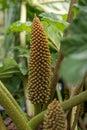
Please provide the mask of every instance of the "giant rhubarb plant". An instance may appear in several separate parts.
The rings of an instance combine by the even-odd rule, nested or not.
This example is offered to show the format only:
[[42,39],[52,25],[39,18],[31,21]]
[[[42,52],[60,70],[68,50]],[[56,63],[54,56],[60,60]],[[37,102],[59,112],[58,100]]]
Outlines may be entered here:
[[[60,103],[56,100],[54,100],[50,105],[50,101],[53,100],[55,89],[58,80],[58,76],[57,73],[60,67],[60,64],[63,58],[61,51],[60,54],[58,57],[57,63],[54,71],[53,80],[51,82],[50,77],[51,73],[50,74],[51,65],[50,52],[48,47],[46,35],[43,27],[39,19],[35,16],[34,20],[33,21],[31,35],[30,50],[29,69],[28,76],[27,91],[28,97],[32,104],[34,104],[36,107],[39,103],[42,112],[38,114],[29,121],[27,119],[25,115],[11,94],[6,88],[3,84],[4,83],[0,82],[0,105],[2,105],[8,114],[12,119],[16,125],[19,130],[36,130],[36,128],[44,119],[43,125],[43,129],[46,130],[66,130],[66,120],[64,114],[64,110],[70,109],[71,108],[87,100],[87,89],[86,91],[81,93],[81,94],[76,95],[69,99],[65,101]],[[6,129],[2,120],[2,118],[0,118],[0,122],[1,130]],[[46,111],[42,111],[42,108],[45,103],[45,105],[49,104]],[[86,75],[84,79],[86,79],[87,75]],[[83,79],[82,84],[83,85],[84,81]],[[37,109],[39,109],[38,106]]]

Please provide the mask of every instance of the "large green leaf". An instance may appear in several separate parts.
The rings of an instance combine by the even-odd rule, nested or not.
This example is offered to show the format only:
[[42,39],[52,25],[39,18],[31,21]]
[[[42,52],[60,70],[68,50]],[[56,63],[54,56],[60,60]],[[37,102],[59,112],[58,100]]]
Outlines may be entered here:
[[56,26],[56,28],[62,32],[63,32],[66,26],[67,26],[67,22],[64,21],[62,16],[57,14],[51,13],[44,13],[40,14],[40,17],[42,17],[42,20],[48,23],[49,26],[49,24],[52,25]]
[[63,52],[65,56],[65,58],[62,65],[61,70],[61,74],[66,81],[72,83],[74,83],[78,81],[82,78],[84,74],[87,70],[87,6],[85,6],[85,9],[81,10],[77,17],[74,19],[70,25],[66,30],[64,38],[61,41],[61,47]]
[[61,70],[60,69],[61,73],[60,76],[61,74],[61,78],[62,76],[64,80],[69,83],[74,84],[79,81],[80,81],[87,69],[87,58],[86,60],[84,59],[74,59],[70,57],[66,57],[62,63]]
[[15,60],[10,58],[6,58],[6,60],[5,58],[1,66],[0,67],[0,78],[6,78],[10,77],[15,73],[20,73],[20,71],[18,65]]
[[45,12],[52,12],[56,14],[66,14],[68,11],[69,6],[69,2],[62,0],[63,1],[58,0],[60,1],[50,1],[46,0],[48,1],[39,2],[42,7],[47,11]]
[[53,49],[57,51],[60,49],[60,40],[63,34],[63,32],[65,28],[67,25],[67,23],[63,20],[62,16],[52,13],[44,13],[40,14],[40,17],[42,17],[41,21],[42,19],[42,23],[46,31],[49,42],[49,44],[51,47]]
[[8,33],[11,32],[19,32],[23,31],[30,32],[31,28],[31,22],[30,21],[25,23],[21,23],[20,21],[16,21],[18,22],[14,22],[10,27],[9,26]]
[[56,26],[52,25],[54,24],[46,23],[44,20],[43,24],[45,28],[46,32],[49,42],[49,46],[51,46],[51,48],[57,51],[58,51],[60,47],[60,43],[61,33]]
[[19,51],[19,53],[18,57],[30,58],[29,57],[29,49],[25,48],[21,46],[15,46],[14,49],[18,51]]

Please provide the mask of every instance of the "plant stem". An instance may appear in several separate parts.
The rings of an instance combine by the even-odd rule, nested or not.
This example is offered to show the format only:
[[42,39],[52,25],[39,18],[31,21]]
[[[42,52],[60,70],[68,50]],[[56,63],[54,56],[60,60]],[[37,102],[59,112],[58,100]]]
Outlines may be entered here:
[[51,88],[50,86],[51,90],[51,96],[50,103],[52,101],[55,91],[58,80],[58,74],[61,64],[61,63],[63,59],[64,58],[62,53],[60,49],[60,51],[57,59],[56,65],[54,71],[53,78],[51,82]]
[[74,16],[72,8],[75,3],[77,3],[77,0],[71,0],[69,10],[67,20],[67,22],[71,22],[73,18],[73,14]]
[[[28,97],[27,90],[27,86],[26,88],[27,84],[27,81],[28,79],[24,77],[23,82],[24,89],[24,93],[26,98],[26,103],[27,113],[29,116],[33,116],[40,112],[40,105],[37,104],[35,105],[32,104]],[[20,20],[22,23],[26,22],[26,2],[22,2],[21,7],[21,14],[20,17],[21,15]],[[25,48],[26,46],[26,32],[24,31],[20,33],[20,42],[21,46]],[[26,66],[26,61],[23,57],[21,60],[22,65],[25,66]],[[32,2],[34,2],[33,0]]]
[[[21,4],[20,18],[20,22],[23,23],[27,22],[26,21],[26,2],[23,1]],[[26,33],[27,32],[23,31],[21,32],[20,33],[20,45],[25,48],[26,48]],[[25,58],[21,58],[20,61],[24,67],[25,65],[26,67],[26,59]]]
[[[27,86],[26,88],[27,84],[27,79],[28,81],[27,77],[24,77],[23,80],[24,93],[26,100],[26,106],[27,114],[30,116],[34,116],[34,106],[35,105],[31,104],[30,99],[29,101],[27,94],[28,96],[27,91]],[[24,23],[26,22],[26,16],[27,18],[26,14],[27,14],[26,2],[23,1],[21,5],[21,9],[20,20],[23,24]],[[24,31],[22,32],[20,32],[20,45],[25,48],[26,48],[26,32]],[[26,60],[27,59],[23,58],[19,61],[21,61],[23,67],[24,65],[26,68]]]
[[57,60],[55,68],[53,74],[53,76],[50,87],[51,89],[51,95],[50,99],[47,104],[44,105],[42,110],[45,110],[50,102],[51,102],[54,96],[56,88],[58,81],[58,74],[61,64],[61,63],[63,59],[64,58],[62,53],[61,50],[60,50]]
[[56,90],[59,102],[61,103],[63,101],[61,93],[59,89],[59,85],[57,83]]
[[47,110],[43,111],[37,115],[32,119],[29,121],[29,126],[34,130],[35,130],[38,125],[43,121],[43,119],[44,115],[46,111]]
[[83,103],[81,102],[87,101],[87,90],[73,97],[72,98],[65,101],[61,104],[64,110],[70,109],[71,108],[77,105]]
[[6,127],[2,118],[1,113],[0,115],[0,130],[6,130]]
[[[67,100],[61,103],[61,105],[65,111],[77,105],[83,103],[81,102],[87,101],[87,90],[83,92],[78,95],[75,96],[70,99]],[[35,130],[35,129],[40,123],[43,119],[44,115],[46,111],[46,110],[42,112],[29,121],[29,126],[34,130]]]
[[[77,108],[77,106],[76,106],[72,108],[71,117],[71,119],[70,130],[76,130],[77,126],[77,122],[76,120],[75,125],[74,123],[76,115],[75,117],[75,115]],[[74,128],[73,125],[73,123],[74,124]]]
[[[74,119],[72,125],[71,130],[75,130],[76,125],[77,127],[77,122],[79,119],[80,107],[80,105],[79,105],[75,107],[77,108],[76,109],[74,115]],[[74,106],[73,110],[74,109],[75,108]],[[73,113],[73,112],[72,110],[72,115]]]
[[[17,103],[16,101],[11,94],[6,88],[2,82],[0,80],[0,88],[5,94],[14,105],[16,108],[25,119],[26,120],[25,114],[24,113]],[[3,100],[3,99],[2,98],[2,100]]]
[[[27,22],[26,21],[26,4],[27,3],[23,2],[22,1],[21,8],[20,21],[23,23]],[[26,45],[26,36],[25,31],[21,32],[20,33],[20,43],[22,47],[25,47]]]
[[[9,97],[10,96],[6,96],[8,95],[6,94],[4,90],[3,92],[1,81],[0,83],[0,103],[4,108],[8,114],[14,122],[19,130],[31,130],[29,127],[27,118],[23,116],[25,115],[21,114],[23,113],[18,110],[20,109],[16,109],[20,107],[17,107],[17,103],[16,106],[14,105],[12,101]],[[4,84],[3,86],[5,87]]]
[[41,112],[41,104],[39,103],[40,104],[35,104],[34,107],[35,111],[34,109],[34,115],[36,115]]
[[24,93],[26,100],[26,106],[27,114],[31,117],[35,116],[34,115],[34,104],[32,104],[28,97],[27,90],[27,83],[28,79],[27,76],[24,76],[23,79],[24,92]]

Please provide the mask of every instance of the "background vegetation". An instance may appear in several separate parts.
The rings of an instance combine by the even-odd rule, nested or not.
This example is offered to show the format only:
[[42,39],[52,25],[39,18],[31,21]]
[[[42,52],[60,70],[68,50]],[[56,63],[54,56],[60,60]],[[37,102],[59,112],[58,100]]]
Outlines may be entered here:
[[[35,14],[39,17],[46,31],[47,37],[49,42],[49,46],[51,54],[52,70],[53,72],[56,63],[60,48],[60,46],[64,55],[64,59],[61,66],[59,74],[59,79],[60,87],[57,86],[56,89],[55,98],[60,91],[60,94],[62,95],[63,101],[67,95],[66,93],[67,87],[68,86],[70,92],[71,90],[77,86],[78,86],[78,83],[83,81],[85,73],[86,73],[87,69],[87,35],[86,37],[87,29],[87,24],[86,26],[87,18],[87,4],[86,0],[81,0],[75,1],[74,5],[72,8],[74,14],[71,18],[75,19],[74,20],[70,19],[71,20],[67,19],[70,2],[69,0],[47,0],[49,1],[41,0],[28,0],[24,1],[20,0],[8,0],[6,1],[0,0],[0,78],[6,87],[12,94],[17,101],[23,109],[25,112],[26,110],[25,95],[26,91],[24,87],[25,80],[27,76],[28,68],[28,64],[30,45],[30,34],[32,22],[33,18]],[[87,88],[87,78],[85,78],[84,86],[84,90],[86,90]],[[87,110],[86,105],[85,103],[84,109],[85,109],[84,113],[86,116]],[[86,120],[86,118],[84,115],[84,120]]]

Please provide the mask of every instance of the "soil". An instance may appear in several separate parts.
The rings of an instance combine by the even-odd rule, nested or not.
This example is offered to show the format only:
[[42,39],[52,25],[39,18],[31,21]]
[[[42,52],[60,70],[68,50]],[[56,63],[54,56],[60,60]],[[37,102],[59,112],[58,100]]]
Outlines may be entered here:
[[[16,126],[13,122],[9,117],[5,117],[7,118],[4,120],[4,122],[7,128],[7,130],[18,130]],[[42,125],[41,125],[35,130],[43,130]]]
[[4,122],[5,122],[5,124],[7,128],[7,130],[18,130],[16,126],[13,122],[9,117],[7,117]]

